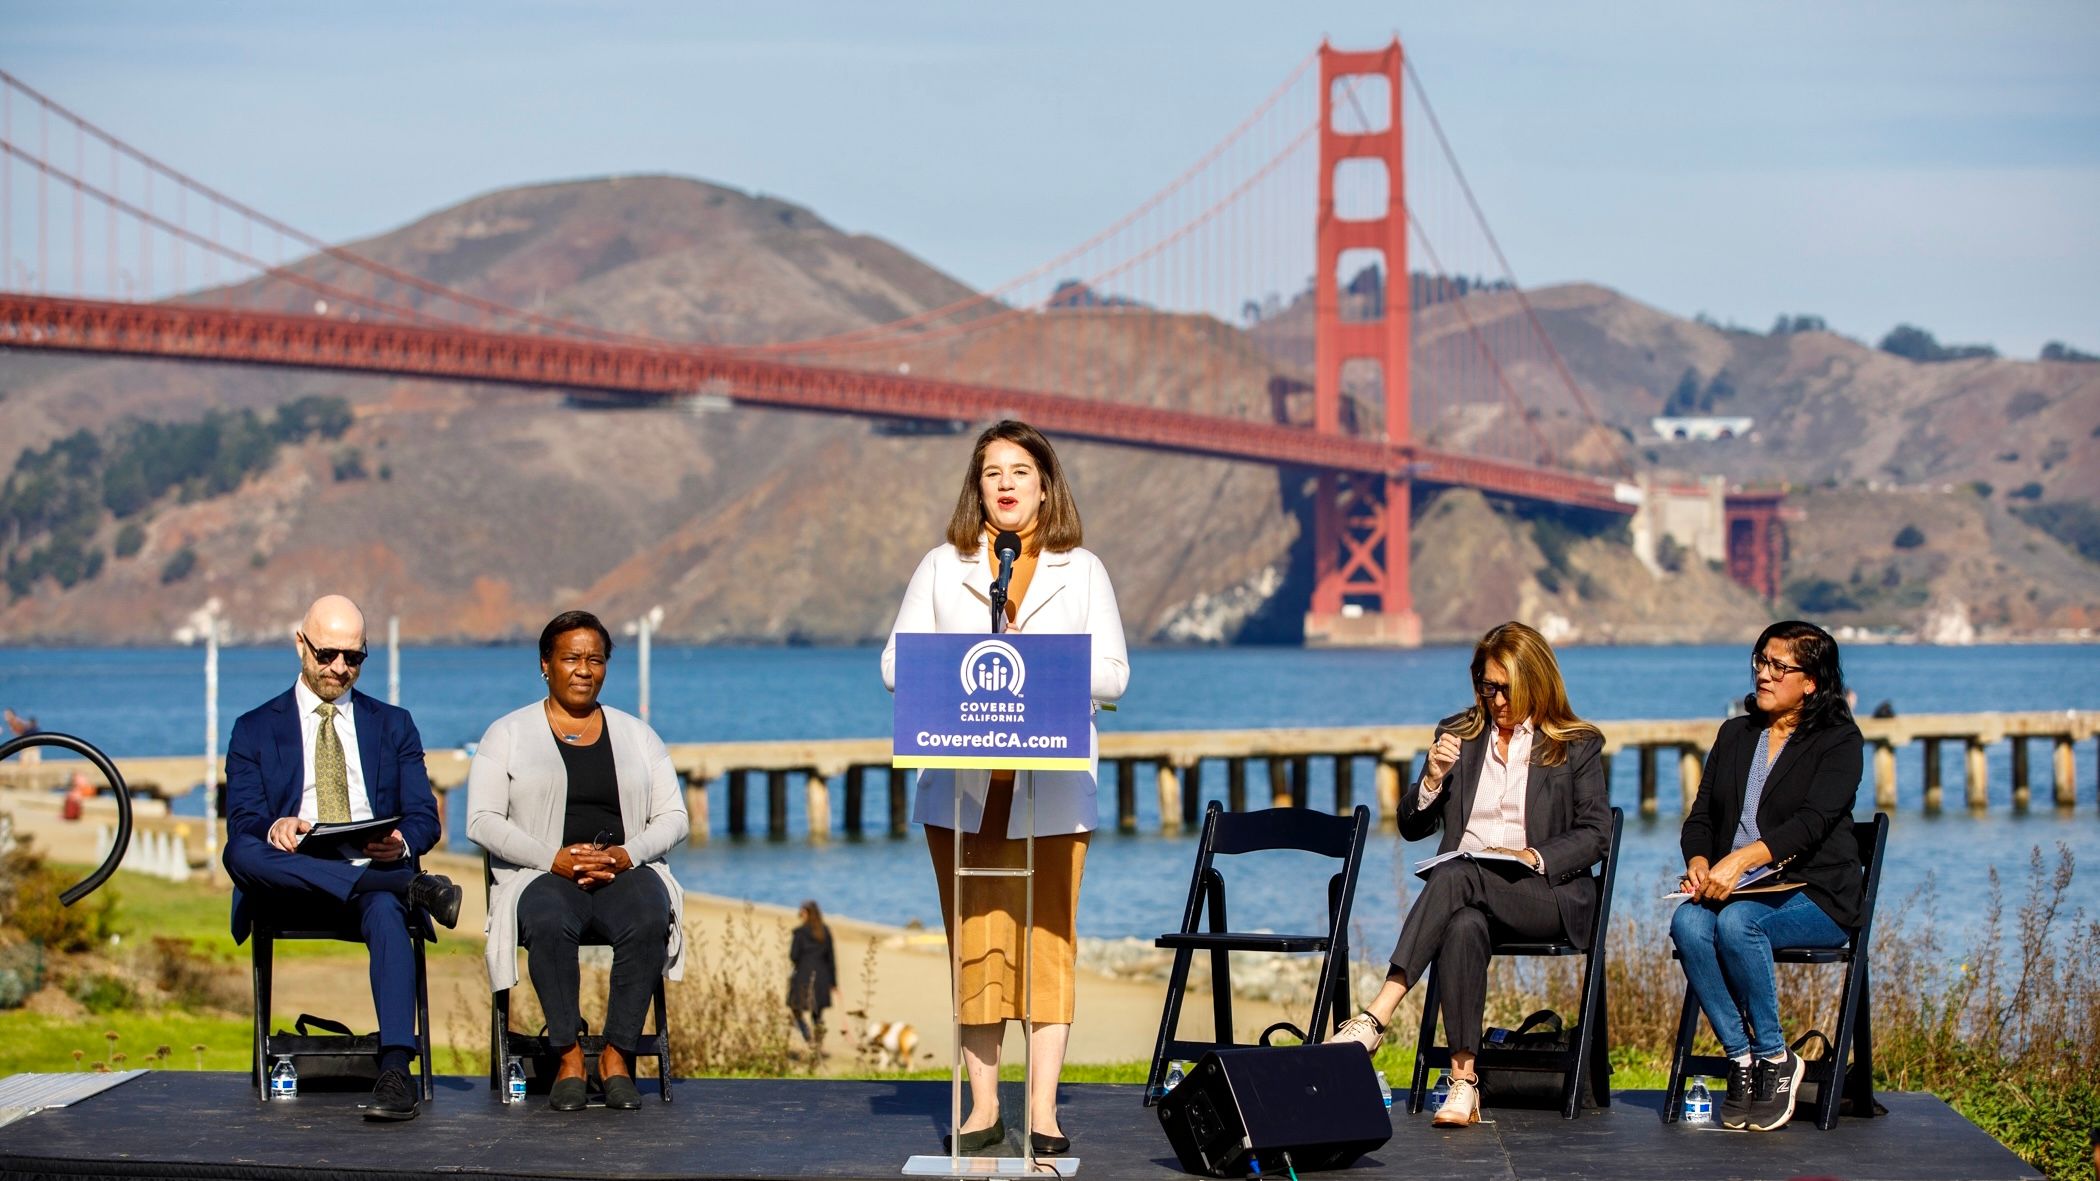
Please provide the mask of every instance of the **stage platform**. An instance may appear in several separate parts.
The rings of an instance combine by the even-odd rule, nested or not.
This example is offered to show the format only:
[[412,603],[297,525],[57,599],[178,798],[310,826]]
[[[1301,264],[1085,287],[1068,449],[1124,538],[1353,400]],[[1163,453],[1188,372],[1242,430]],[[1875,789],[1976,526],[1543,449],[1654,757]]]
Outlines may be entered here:
[[[419,1120],[404,1124],[366,1123],[356,1093],[314,1094],[270,1105],[256,1102],[245,1074],[153,1072],[64,1108],[42,1111],[0,1128],[0,1176],[37,1177],[384,1178],[455,1174],[494,1178],[895,1178],[911,1154],[938,1152],[949,1106],[947,1084],[816,1080],[690,1080],[674,1084],[674,1102],[663,1105],[645,1080],[642,1111],[554,1113],[539,1099],[515,1107],[498,1103],[481,1078],[442,1078]],[[1998,1181],[2040,1175],[1933,1096],[1909,1093],[1881,1095],[1890,1114],[1819,1132],[1806,1117],[1776,1134],[1729,1133],[1661,1123],[1658,1092],[1619,1094],[1612,1108],[1565,1122],[1551,1111],[1501,1110],[1476,1128],[1444,1132],[1396,1107],[1393,1140],[1340,1175],[1359,1181],[1388,1178],[1545,1179],[1759,1181],[1810,1176],[1865,1181]],[[1182,1176],[1155,1115],[1133,1086],[1066,1086],[1062,1116],[1084,1179],[1158,1181]]]

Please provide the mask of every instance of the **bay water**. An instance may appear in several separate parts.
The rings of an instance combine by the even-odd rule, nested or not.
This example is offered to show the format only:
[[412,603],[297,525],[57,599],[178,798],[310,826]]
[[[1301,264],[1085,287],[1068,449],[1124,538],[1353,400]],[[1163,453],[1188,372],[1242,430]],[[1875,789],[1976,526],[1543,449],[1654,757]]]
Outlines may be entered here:
[[[1469,648],[1359,651],[1245,648],[1134,650],[1130,691],[1117,712],[1099,715],[1103,731],[1429,723],[1467,704]],[[2080,862],[2070,900],[2100,917],[2100,752],[2090,740],[2077,747],[2079,806],[2066,814],[2052,807],[2047,744],[2032,747],[2035,807],[2023,815],[2010,809],[2010,745],[1989,748],[1991,808],[1977,815],[1963,807],[1963,757],[1957,743],[1943,751],[1947,810],[1935,818],[1922,814],[1922,748],[1899,749],[1899,794],[1883,887],[1884,915],[1926,894],[1942,939],[1958,949],[1981,927],[1993,867],[2006,878],[2008,906],[2018,901],[2031,851],[2069,847]],[[889,732],[889,698],[879,679],[877,649],[658,647],[653,651],[652,722],[667,742],[882,736]],[[864,839],[808,842],[799,789],[790,793],[790,841],[725,836],[726,788],[712,784],[713,839],[677,849],[671,863],[686,888],[790,906],[813,897],[829,912],[882,922],[939,924],[930,855],[918,830],[901,840],[883,836],[884,794],[870,781]],[[0,648],[0,703],[121,756],[171,755],[201,750],[205,739],[203,654],[200,648],[103,649]],[[1853,645],[1843,653],[1862,714],[1884,700],[1903,713],[2100,709],[2100,648],[2062,645],[1941,647]],[[1574,707],[1589,719],[1721,718],[1749,686],[1748,647],[1569,648],[1560,654]],[[1113,784],[1103,786],[1103,826],[1091,843],[1078,925],[1086,937],[1148,937],[1176,927],[1189,885],[1194,836],[1160,836],[1150,775],[1139,777],[1140,835],[1113,831]],[[401,703],[413,711],[427,748],[471,744],[494,718],[543,695],[533,648],[521,646],[406,648],[401,655]],[[1619,913],[1646,914],[1680,871],[1675,759],[1660,757],[1660,817],[1638,816],[1636,759],[1615,759],[1612,802],[1627,809]],[[1229,876],[1235,926],[1306,930],[1320,924],[1327,864],[1298,854],[1253,854]],[[1369,844],[1353,922],[1362,950],[1379,955],[1395,936],[1412,880],[1406,868],[1434,848],[1375,835]],[[289,644],[221,652],[220,748],[236,715],[291,686],[297,664]],[[604,701],[632,712],[638,696],[632,650],[616,651]],[[384,698],[389,670],[383,651],[367,662],[359,688]],[[453,847],[466,849],[464,792],[454,792],[447,813]],[[1314,760],[1313,804],[1332,804],[1327,760]],[[1206,765],[1201,788],[1206,799],[1223,795],[1223,766]],[[1260,761],[1249,766],[1249,801],[1269,798]],[[1357,799],[1376,807],[1367,764],[1358,765]],[[176,811],[201,815],[201,792],[179,799]],[[1870,769],[1855,812],[1874,812]],[[764,793],[753,792],[751,824],[763,831]]]

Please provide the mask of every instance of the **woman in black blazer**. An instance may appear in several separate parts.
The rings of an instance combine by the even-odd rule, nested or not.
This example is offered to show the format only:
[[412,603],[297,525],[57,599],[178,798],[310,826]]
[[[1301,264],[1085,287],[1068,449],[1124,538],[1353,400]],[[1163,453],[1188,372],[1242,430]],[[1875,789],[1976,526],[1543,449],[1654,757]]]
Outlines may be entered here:
[[1438,1127],[1478,1123],[1480,1110],[1474,1061],[1481,1041],[1488,956],[1493,940],[1567,941],[1586,948],[1593,933],[1596,882],[1589,870],[1606,854],[1610,827],[1608,792],[1601,761],[1602,735],[1572,712],[1552,649],[1538,631],[1514,621],[1492,629],[1478,642],[1470,664],[1476,704],[1441,722],[1422,778],[1404,792],[1397,823],[1405,840],[1420,840],[1441,829],[1440,853],[1490,854],[1484,859],[1456,858],[1435,866],[1407,916],[1384,985],[1365,1010],[1345,1023],[1332,1040],[1354,1040],[1375,1051],[1400,1000],[1433,961],[1439,964],[1442,1011],[1452,1056],[1450,1095],[1433,1120]]
[[[1862,738],[1847,705],[1837,642],[1820,627],[1796,620],[1768,626],[1752,650],[1753,691],[1745,699],[1746,714],[1721,725],[1680,836],[1686,867],[1681,889],[1692,896],[1673,915],[1672,932],[1689,985],[1733,1066],[1721,1113],[1724,1127],[1773,1131],[1789,1121],[1805,1064],[1788,1046],[1779,1023],[1773,946],[1842,947],[1861,917],[1862,873],[1851,817],[1862,767]],[[1770,866],[1783,890],[1736,896],[1745,875]]]

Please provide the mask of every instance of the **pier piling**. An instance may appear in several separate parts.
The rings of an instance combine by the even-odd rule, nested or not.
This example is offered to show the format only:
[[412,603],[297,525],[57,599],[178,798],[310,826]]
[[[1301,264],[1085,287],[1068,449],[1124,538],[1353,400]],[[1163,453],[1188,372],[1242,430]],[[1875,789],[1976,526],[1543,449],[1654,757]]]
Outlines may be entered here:
[[1980,738],[1970,737],[1965,740],[1966,766],[1966,802],[1970,810],[1978,812],[1985,810],[1988,804],[1988,768],[1985,745]]
[[1943,807],[1941,741],[1938,737],[1926,736],[1921,740],[1922,748],[1924,788],[1923,795],[1923,809],[1929,815],[1939,814]]

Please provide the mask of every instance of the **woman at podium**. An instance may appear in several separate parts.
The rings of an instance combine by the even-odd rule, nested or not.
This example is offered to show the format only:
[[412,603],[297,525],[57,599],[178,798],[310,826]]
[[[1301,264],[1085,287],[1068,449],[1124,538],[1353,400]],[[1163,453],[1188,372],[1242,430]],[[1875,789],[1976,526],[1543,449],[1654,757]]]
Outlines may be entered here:
[[[925,826],[950,946],[959,964],[961,1046],[969,1079],[970,1109],[958,1132],[959,1150],[971,1154],[1004,1143],[1006,1134],[996,1086],[1004,1022],[1029,1017],[1035,1023],[1029,1049],[1035,1068],[1028,1103],[1036,1155],[1055,1155],[1069,1148],[1056,1112],[1056,1089],[1073,1019],[1076,903],[1090,836],[1097,823],[1096,771],[925,769],[919,775],[914,818]],[[1127,647],[1112,585],[1100,560],[1083,547],[1080,515],[1054,450],[1039,430],[1009,419],[987,429],[976,439],[944,540],[923,557],[909,582],[881,662],[885,685],[895,690],[897,634],[990,632],[993,588],[1001,564],[992,543],[1003,532],[1021,540],[1008,577],[1004,632],[1091,636],[1091,695],[1097,703],[1120,699],[1128,682]],[[1028,882],[1018,878],[966,878],[957,930],[954,860],[957,793],[961,796],[962,865],[973,869],[1022,867],[1028,827],[1025,795],[1017,789],[1033,788],[1036,869],[1031,964],[1033,1014],[1024,1014],[1020,959]]]
[[1540,632],[1515,621],[1494,627],[1478,642],[1470,664],[1474,704],[1440,723],[1422,777],[1402,794],[1397,823],[1403,839],[1416,842],[1442,830],[1438,853],[1452,855],[1432,868],[1403,924],[1386,981],[1367,1009],[1345,1023],[1332,1040],[1355,1040],[1374,1052],[1403,995],[1436,962],[1442,1015],[1451,1054],[1451,1088],[1432,1122],[1439,1127],[1463,1127],[1480,1121],[1480,1102],[1475,1061],[1481,1045],[1487,969],[1495,941],[1564,942],[1588,948],[1595,923],[1596,883],[1590,871],[1607,853],[1611,823],[1600,732],[1572,712],[1554,653]]

